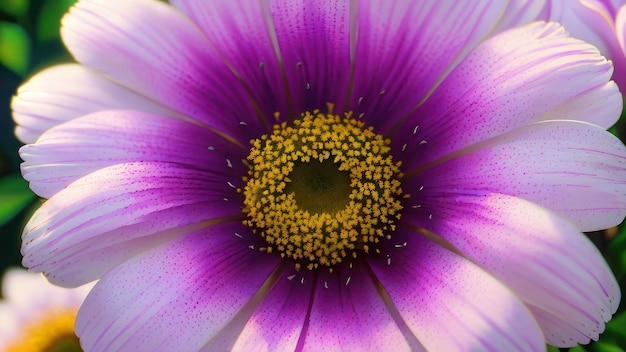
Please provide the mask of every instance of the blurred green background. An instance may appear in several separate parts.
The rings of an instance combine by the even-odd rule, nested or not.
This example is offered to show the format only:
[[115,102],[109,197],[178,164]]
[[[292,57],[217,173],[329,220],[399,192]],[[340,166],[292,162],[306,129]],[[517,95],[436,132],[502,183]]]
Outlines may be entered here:
[[72,60],[59,39],[60,18],[76,0],[0,0],[0,252],[0,264],[2,271],[8,266],[20,264],[21,259],[19,251],[21,229],[29,214],[41,203],[30,191],[27,184],[21,178],[19,172],[19,158],[17,151],[21,144],[13,135],[14,126],[10,111],[10,101],[18,86],[33,73],[53,64]]
[[[21,259],[19,251],[20,243],[20,236],[24,223],[41,202],[30,191],[27,184],[21,178],[19,172],[19,158],[17,151],[21,144],[13,135],[14,126],[10,111],[10,101],[20,83],[41,69],[56,63],[67,62],[72,60],[60,41],[59,34],[60,18],[76,0],[0,0],[0,273],[10,266],[19,266]],[[626,286],[626,230],[620,227],[588,235],[596,243],[613,269],[623,291]],[[618,312],[608,326],[600,341],[586,346],[568,349],[573,352],[588,351],[618,352],[626,350],[626,314],[623,301]],[[626,123],[621,122],[612,131],[624,141],[626,137]],[[555,348],[550,348],[550,352],[559,351]]]

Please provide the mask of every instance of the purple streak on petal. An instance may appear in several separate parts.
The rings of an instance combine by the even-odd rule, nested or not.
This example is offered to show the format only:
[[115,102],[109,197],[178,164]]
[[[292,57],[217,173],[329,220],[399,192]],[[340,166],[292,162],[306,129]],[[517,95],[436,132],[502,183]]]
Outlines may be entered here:
[[78,118],[47,131],[35,144],[27,145],[20,149],[20,156],[24,161],[21,166],[22,173],[25,179],[29,181],[31,189],[41,197],[48,198],[75,180],[101,168],[121,163],[138,161],[147,162],[156,161],[176,163],[212,172],[215,176],[239,186],[247,168],[240,161],[246,157],[238,148],[233,148],[231,144],[207,129],[179,120],[137,111],[105,111]]
[[205,2],[175,0],[171,3],[179,8],[198,24],[215,47],[219,51],[247,85],[264,113],[270,116],[275,112],[280,112],[282,121],[291,120],[305,110],[326,109],[326,103],[335,103],[338,111],[342,110],[350,74],[349,1],[266,1],[251,3],[246,0],[224,0]]
[[544,13],[548,7],[547,4],[553,3],[557,3],[560,1],[546,0],[510,0],[503,14],[498,23],[497,27],[494,29],[493,34],[499,33],[503,31],[529,23],[538,20],[547,20],[547,16]]
[[615,34],[613,27],[614,13],[600,1],[592,0],[576,0],[572,1],[562,0],[550,0],[545,3],[544,8],[537,16],[534,20],[553,21],[561,23],[572,36],[583,40],[590,43],[599,48],[604,55],[608,54],[608,49],[607,45],[610,41],[615,42]]
[[[580,327],[573,326],[572,322],[564,320],[552,314],[528,304],[527,304],[535,317],[540,323],[544,332],[546,339],[551,345],[564,348],[576,345],[576,341],[581,341],[580,344],[586,344],[590,342],[590,338],[584,333],[580,332]],[[603,332],[599,331],[595,334]]]
[[530,125],[483,143],[478,150],[468,150],[469,154],[463,155],[435,166],[418,175],[412,183],[425,187],[416,197],[438,196],[438,194],[483,194],[492,192],[512,195],[532,201],[565,216],[583,231],[592,231],[607,228],[619,224],[626,214],[626,147],[615,137],[597,126],[578,121],[547,121]]
[[180,238],[137,256],[114,268],[101,279],[83,304],[77,318],[76,331],[85,349],[92,351],[149,351],[153,350],[172,351],[196,351],[221,330],[254,295],[268,278],[281,258],[273,256],[250,249],[231,233],[237,229],[227,225],[210,228]]
[[495,24],[504,8],[505,3],[501,1],[467,1],[457,2],[430,0],[426,1],[357,1],[358,21],[355,61],[355,76],[349,108],[358,116],[364,113],[363,119],[383,133],[388,130],[415,108],[474,47],[484,39]]
[[[56,194],[41,206],[29,221],[24,231],[22,248],[23,264],[31,270],[46,273],[50,281],[61,286],[76,286],[97,278],[113,267],[139,253],[175,237],[225,221],[240,221],[241,211],[238,193],[210,172],[204,172],[177,164],[152,162],[120,164],[99,170],[78,180]],[[224,201],[224,197],[231,197],[231,201]]]
[[[619,12],[623,7],[625,4],[626,6],[626,1],[624,0],[596,0],[596,2],[600,2],[604,5],[611,15],[615,18],[617,17]],[[586,3],[590,3],[590,1],[591,0],[582,0]]]
[[603,55],[613,62],[615,71],[612,77],[622,89],[626,86],[626,58],[624,50],[624,46],[620,44],[616,17],[618,8],[606,1],[601,1],[578,0],[574,1],[564,1],[560,8],[556,9],[550,13],[548,19],[554,21],[560,22],[573,37],[581,39],[592,44],[597,47]]
[[405,214],[404,221],[416,221],[416,226],[423,226],[441,236],[472,260],[483,267],[513,290],[530,308],[533,313],[540,312],[537,318],[550,344],[561,345],[567,341],[568,348],[579,343],[588,343],[590,338],[597,340],[599,332],[604,331],[604,324],[617,309],[620,299],[619,287],[607,265],[593,244],[572,224],[559,216],[523,199],[499,194],[479,195],[464,195],[457,193],[429,197],[427,190],[423,195],[424,207],[433,218],[427,221],[425,213]]
[[[619,76],[621,80],[617,82],[619,82],[622,89],[626,91],[626,82],[622,82],[626,79],[626,72],[623,71],[626,70],[626,2],[618,11],[616,15],[615,22],[615,29],[617,38],[622,55],[624,57],[624,61],[622,69],[619,74],[622,76]],[[617,80],[618,73],[615,74]]]
[[320,272],[316,282],[308,329],[304,338],[303,351],[379,351],[383,350],[398,351],[410,351],[411,347],[394,320],[364,267],[363,263],[356,263],[352,269],[343,268],[328,275],[324,272]]
[[301,332],[307,324],[307,311],[309,307],[313,290],[311,276],[301,282],[301,278],[296,275],[289,270],[285,270],[283,274],[254,312],[238,336],[233,346],[221,349],[247,351],[259,350],[272,351],[295,351]]
[[407,344],[407,339],[395,323],[383,300],[378,293],[362,262],[358,262],[351,270],[346,267],[337,268],[331,275],[325,272],[310,273],[286,272],[272,289],[248,322],[232,349],[237,350],[263,350],[267,351],[282,350],[309,351],[377,350],[386,349],[395,351],[418,350],[419,342],[413,341],[412,345]]
[[350,25],[350,0],[326,1],[304,0],[306,1],[271,1],[270,6],[277,42],[281,50],[281,55],[288,78],[289,88],[295,102],[294,106],[296,114],[309,110],[326,108],[326,103],[333,103],[337,112],[345,111],[344,103],[350,79]]
[[516,0],[510,2],[503,20],[499,26],[498,32],[526,23],[538,20],[559,22],[563,25],[571,36],[581,39],[597,47],[603,55],[613,62],[615,69],[613,78],[621,88],[626,84],[626,57],[619,39],[619,29],[616,33],[618,12],[619,8],[626,3],[622,0],[609,1],[605,0]]
[[70,51],[80,63],[187,116],[230,136],[244,146],[261,132],[256,113],[239,82],[194,23],[174,8],[159,1],[147,0],[126,1],[122,0],[85,0],[77,3],[63,20],[62,37]]
[[223,60],[228,69],[232,71],[246,88],[244,96],[248,96],[251,102],[257,105],[262,113],[273,121],[273,113],[280,112],[282,118],[293,118],[287,115],[287,88],[283,79],[282,72],[268,29],[268,22],[272,20],[267,18],[261,2],[251,2],[243,0],[221,0],[206,2],[177,0],[171,1],[172,5],[177,7],[191,19],[204,33],[206,40],[210,45]]
[[[404,143],[408,144],[407,155],[420,154],[419,158],[405,159],[407,169],[420,166],[467,146],[512,130],[541,118],[554,118],[548,112],[555,110],[568,113],[557,118],[588,120],[588,113],[599,110],[598,105],[610,103],[609,107],[600,110],[610,115],[597,121],[616,120],[622,103],[619,92],[613,87],[610,99],[593,102],[588,99],[595,89],[605,90],[612,71],[611,65],[591,46],[575,39],[566,37],[564,31],[556,24],[536,23],[503,33],[484,42],[461,63],[394,137],[393,142],[398,150]],[[566,106],[581,107],[577,100],[581,97],[591,105],[582,110],[568,110]]]
[[13,118],[17,124],[16,133],[19,139],[26,143],[34,143],[45,130],[77,117],[97,111],[113,109],[130,109],[144,111],[162,115],[177,116],[174,112],[155,102],[127,88],[117,84],[82,66],[75,64],[63,64],[46,69],[34,76],[21,86],[12,101]]
[[[279,111],[284,115],[291,97],[295,114],[317,108],[324,109],[327,102],[335,103],[335,112],[353,110],[356,115],[367,111],[366,119],[372,124],[384,126],[415,106],[451,68],[481,40],[495,23],[502,8],[496,3],[490,5],[467,2],[450,6],[440,2],[351,2],[346,0],[330,2],[309,1],[271,2],[252,6],[246,1],[217,1],[206,3],[184,0],[172,2],[197,23],[216,47],[250,86],[258,101],[264,102],[267,113]],[[455,39],[442,50],[440,41],[443,37]],[[448,21],[451,16],[463,17],[462,21]],[[346,95],[351,92],[346,106]],[[349,28],[354,19],[355,27]],[[355,76],[351,78],[353,67]],[[384,77],[377,81],[374,77]],[[449,22],[454,25],[445,26]]]
[[394,235],[394,240],[406,240],[407,246],[391,251],[391,264],[383,258],[370,260],[373,270],[407,324],[426,349],[435,351],[466,350],[514,351],[543,350],[545,346],[543,337],[531,314],[526,308],[508,288],[471,262],[420,235],[401,228]]
[[626,2],[624,5],[619,8],[616,14],[615,19],[615,29],[619,44],[626,51]]

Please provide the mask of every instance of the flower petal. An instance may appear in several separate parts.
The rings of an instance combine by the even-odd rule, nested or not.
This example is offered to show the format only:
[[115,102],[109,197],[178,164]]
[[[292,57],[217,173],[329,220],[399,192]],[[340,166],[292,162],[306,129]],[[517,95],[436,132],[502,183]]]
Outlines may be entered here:
[[615,19],[615,34],[617,35],[617,39],[619,43],[620,48],[622,48],[622,53],[626,48],[626,6],[623,6],[618,9]]
[[235,341],[228,345],[219,346],[209,345],[216,350],[253,351],[296,351],[303,330],[307,322],[307,315],[314,290],[314,281],[310,279],[300,281],[301,277],[286,270],[250,317],[241,331],[235,337]]
[[210,45],[206,38],[190,20],[170,5],[154,0],[82,0],[77,3],[63,19],[62,36],[72,55],[82,64],[101,73],[105,76],[208,126],[236,139],[245,146],[252,136],[240,122],[245,121],[254,121],[255,111],[246,102],[245,95],[237,79]]
[[[606,115],[592,120],[612,124],[617,120],[622,107],[621,94],[611,82],[607,85],[613,68],[592,46],[575,39],[567,37],[563,29],[556,24],[535,23],[505,32],[484,42],[459,65],[424,104],[394,136],[394,144],[398,147],[407,142],[406,153],[415,153],[421,156],[407,161],[409,168],[420,166],[449,154],[459,149],[542,119],[563,119],[588,121],[591,113],[599,112]],[[588,99],[594,96],[606,96],[605,100],[595,101]],[[550,112],[567,113],[562,116],[553,116]],[[584,99],[584,104],[577,99]]]
[[[93,285],[86,285],[70,290],[53,285],[48,284],[43,276],[27,272],[28,271],[21,269],[8,269],[3,277],[2,284],[2,290],[3,298],[20,311],[27,316],[32,312],[31,317],[51,309],[66,308],[77,308],[82,302],[87,293]],[[22,320],[21,324],[26,323]]]
[[96,285],[85,301],[77,316],[76,331],[84,349],[91,351],[197,351],[224,327],[255,295],[266,280],[271,280],[272,272],[278,264],[280,258],[248,248],[244,241],[234,236],[228,226],[217,226],[187,235],[130,259],[107,273]]
[[26,143],[33,143],[45,130],[72,119],[93,112],[112,109],[131,109],[145,111],[163,115],[175,116],[175,113],[156,102],[149,99],[127,88],[115,83],[80,65],[74,64],[64,64],[45,69],[31,78],[19,88],[17,94],[12,101],[13,118],[17,124],[16,133],[19,139]]
[[60,286],[76,286],[97,278],[113,267],[139,253],[159,244],[193,231],[227,221],[240,221],[240,202],[226,200],[228,196],[237,199],[237,192],[211,173],[184,167],[179,164],[154,162],[120,164],[99,170],[78,180],[56,194],[39,208],[25,227],[22,246],[23,264],[32,271],[45,273],[50,281]]
[[239,161],[245,158],[243,151],[207,129],[181,120],[135,111],[116,110],[99,112],[76,119],[47,131],[35,144],[27,145],[20,149],[20,156],[24,161],[21,166],[23,177],[30,182],[31,189],[41,197],[48,198],[77,179],[99,169],[120,163],[138,161],[159,161],[176,163],[205,170],[209,170],[235,184],[242,180],[234,175],[245,175],[245,166]]
[[616,123],[616,116],[620,117],[623,106],[622,97],[618,87],[613,80],[589,90],[581,93],[572,98],[552,107],[536,117],[532,121],[560,120],[562,119],[583,121],[598,125],[606,129],[612,126]]
[[372,281],[364,266],[357,264],[351,269],[335,271],[331,274],[322,271],[312,275],[296,273],[292,276],[284,275],[270,292],[253,315],[234,346],[234,350],[247,351],[251,350],[354,351],[409,351],[414,350],[394,321]]
[[[334,273],[326,278],[321,275],[318,279],[310,312],[309,324],[304,339],[304,351],[319,351],[323,349],[330,351],[379,351],[383,350],[398,351],[407,351],[424,349],[421,345],[409,344],[411,340],[416,340],[414,335],[405,337],[396,324],[386,305],[365,269],[365,263],[358,263],[355,267],[346,270],[342,273]],[[355,326],[359,328],[346,329],[348,326]]]
[[[399,116],[416,105],[450,69],[482,39],[496,22],[504,4],[496,1],[492,2],[465,1],[461,4],[436,1],[404,2],[374,1],[351,2],[347,0],[327,2],[313,1],[261,1],[259,5],[240,0],[201,2],[189,0],[171,1],[198,24],[221,53],[230,60],[230,64],[250,86],[256,101],[273,103],[286,108],[279,111],[288,118],[306,110],[326,108],[318,104],[333,103],[336,111],[352,111],[356,114],[367,111],[367,121],[377,115],[376,124],[386,124],[388,117]],[[250,65],[250,58],[255,58],[261,67]],[[441,50],[441,38],[447,38],[445,50]],[[373,77],[383,77],[376,82]]]
[[15,337],[19,335],[22,322],[19,316],[20,314],[19,310],[15,307],[9,303],[5,301],[0,301],[0,348],[3,350],[7,350],[9,346],[8,345]]
[[503,20],[498,28],[498,32],[526,23],[537,20],[555,21],[561,23],[571,36],[585,41],[597,47],[603,55],[613,62],[615,69],[613,78],[621,88],[626,85],[626,57],[619,39],[619,27],[616,20],[619,8],[625,3],[621,0],[612,1],[584,0],[516,0],[510,2]]
[[[598,47],[600,51],[606,55],[611,51],[610,46],[617,43],[613,23],[614,17],[610,9],[605,6],[601,1],[595,1],[578,0],[574,1],[560,1],[562,4],[554,4],[548,12],[548,17],[547,19],[560,22],[572,36],[581,39]],[[553,3],[559,3],[559,1],[550,1]]]
[[607,39],[615,36],[611,29],[612,25],[613,11],[605,6],[606,2],[594,0],[514,0],[509,2],[504,15],[497,28],[497,33],[535,21],[553,21],[561,23],[573,36],[595,45],[604,53],[607,48],[605,44]]
[[578,121],[547,121],[533,124],[488,141],[464,152],[469,153],[435,166],[418,175],[414,182],[423,184],[423,190],[418,197],[424,197],[424,191],[434,194],[484,194],[492,192],[516,196],[539,204],[566,217],[584,231],[593,231],[617,225],[625,218],[626,210],[626,147],[615,137],[597,126]]
[[572,347],[578,343],[587,344],[591,339],[597,340],[600,332],[604,331],[604,324],[617,309],[620,299],[619,286],[596,247],[572,224],[560,217],[534,204],[519,198],[498,194],[478,196],[455,194],[447,196],[430,197],[425,193],[425,202],[422,209],[429,213],[430,220],[426,220],[426,213],[416,216],[407,215],[403,218],[410,222],[420,218],[416,223],[443,237],[457,249],[487,270],[517,293],[535,315],[544,332],[548,343],[560,347]]
[[280,118],[288,120],[307,110],[326,109],[325,103],[335,103],[338,110],[342,110],[350,74],[350,4],[349,0],[329,1],[261,1],[252,3],[246,0],[217,0],[209,2],[186,0],[174,0],[170,2],[198,24],[215,47],[228,61],[229,65],[241,78],[264,113],[270,116],[275,112],[280,112]]
[[389,260],[371,258],[372,269],[403,319],[427,351],[465,351],[469,350],[510,351],[537,351],[545,349],[544,339],[539,328],[528,310],[508,288],[470,261],[417,234],[402,229],[394,234],[394,240],[406,241],[407,245],[392,251]]
[[510,0],[502,16],[493,32],[494,34],[538,20],[547,20],[548,18],[546,14],[551,6],[558,6],[561,1],[545,0]]
[[576,0],[578,1],[564,1],[561,10],[553,11],[549,15],[550,20],[556,21],[560,22],[573,37],[581,39],[592,44],[597,47],[603,55],[613,62],[615,69],[613,78],[622,89],[626,86],[626,58],[622,43],[619,39],[619,31],[616,32],[617,22],[616,17],[618,6],[602,1]]
[[[619,44],[619,46],[622,50],[623,55],[626,55],[626,3],[624,6],[620,7],[617,13],[615,21],[615,29],[617,37]],[[619,85],[623,87],[625,85]]]
[[380,130],[385,131],[415,109],[432,91],[489,33],[496,24],[506,4],[501,1],[466,1],[458,2],[431,0],[423,1],[384,1],[371,0],[355,2],[358,22],[353,35],[357,35],[354,52],[354,80],[351,84],[351,103],[349,110]]

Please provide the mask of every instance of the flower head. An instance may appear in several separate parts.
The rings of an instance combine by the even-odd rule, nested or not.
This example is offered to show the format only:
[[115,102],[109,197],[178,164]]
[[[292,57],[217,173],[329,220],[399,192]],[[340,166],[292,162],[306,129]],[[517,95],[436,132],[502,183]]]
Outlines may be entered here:
[[538,22],[492,35],[506,18],[504,1],[224,1],[172,0],[170,4],[149,0],[81,0],[63,20],[62,38],[79,64],[60,65],[39,73],[21,87],[13,103],[17,135],[28,144],[21,149],[23,175],[39,195],[48,199],[27,224],[23,238],[24,264],[59,285],[73,286],[101,278],[79,311],[76,329],[84,348],[92,351],[138,350],[543,350],[546,344],[570,346],[596,339],[620,301],[619,288],[599,253],[581,233],[621,223],[626,211],[626,147],[605,130],[617,121],[622,107],[621,95],[611,79],[612,66],[590,45],[568,36],[559,24]]
[[21,269],[9,269],[4,275],[2,282],[2,293],[4,301],[0,303],[0,350],[7,352],[73,351],[82,351],[78,343],[78,339],[74,333],[74,324],[77,312],[82,302],[93,285],[87,285],[74,289],[61,288],[50,284],[40,275],[29,273]]

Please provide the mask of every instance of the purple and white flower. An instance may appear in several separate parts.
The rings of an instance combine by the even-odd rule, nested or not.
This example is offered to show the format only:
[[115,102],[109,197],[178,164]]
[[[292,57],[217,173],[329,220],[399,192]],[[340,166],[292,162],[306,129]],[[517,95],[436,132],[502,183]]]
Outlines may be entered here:
[[55,66],[34,76],[20,88],[12,104],[18,135],[26,144],[20,151],[23,175],[37,194],[48,199],[27,224],[23,237],[24,265],[59,285],[73,287],[100,278],[79,311],[76,330],[86,351],[170,350],[331,350],[465,350],[524,351],[545,349],[545,345],[570,346],[596,340],[620,302],[620,290],[604,259],[582,233],[618,225],[626,215],[626,147],[605,130],[616,122],[622,109],[622,96],[611,78],[613,67],[592,45],[570,37],[558,23],[536,22],[512,29],[516,13],[502,1],[442,1],[172,0],[170,4],[152,0],[81,0],[63,20],[62,38],[78,63]]

